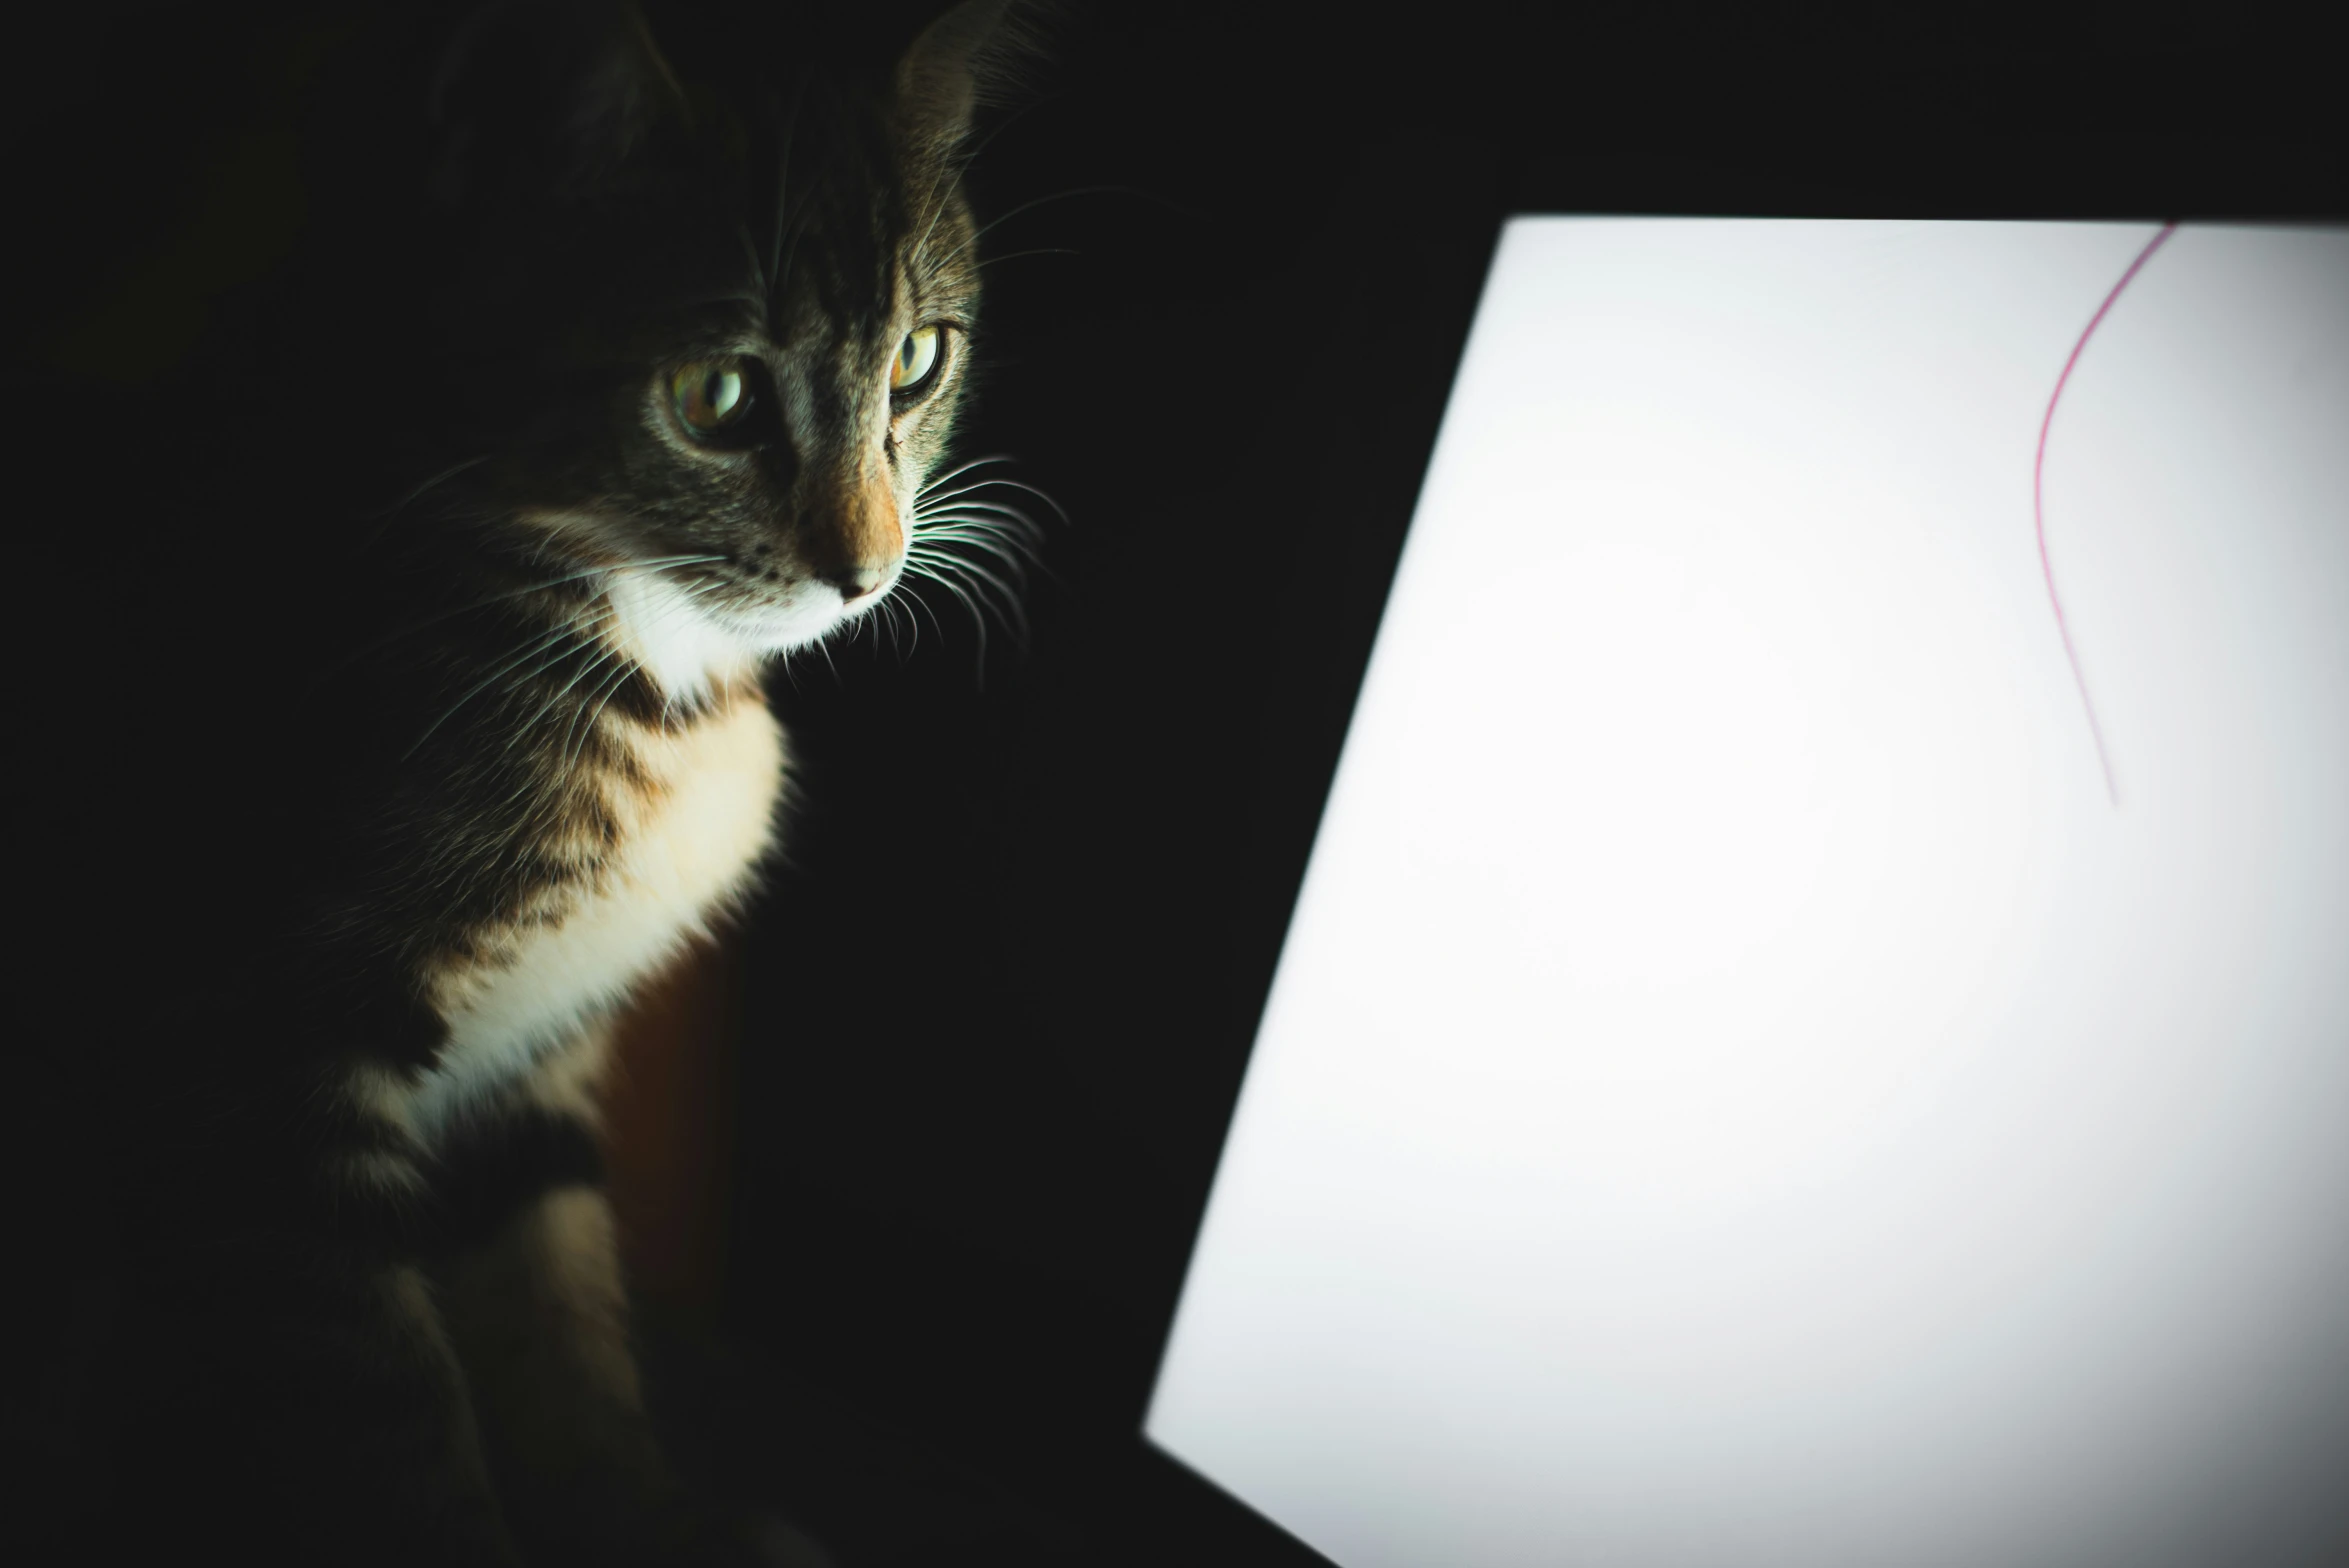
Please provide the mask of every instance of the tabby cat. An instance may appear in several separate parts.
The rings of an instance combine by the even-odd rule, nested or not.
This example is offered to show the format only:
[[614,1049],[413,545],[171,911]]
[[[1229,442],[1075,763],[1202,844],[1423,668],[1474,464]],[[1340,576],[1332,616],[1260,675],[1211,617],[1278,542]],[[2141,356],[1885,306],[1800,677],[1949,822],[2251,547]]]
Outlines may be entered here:
[[[57,1068],[47,1194],[94,1199],[47,1263],[70,1315],[51,1445],[72,1455],[80,1561],[138,1552],[327,1564],[683,1563],[757,1559],[748,1538],[687,1505],[648,1428],[598,1157],[606,1024],[630,990],[744,900],[773,851],[789,753],[761,692],[761,665],[880,613],[911,564],[973,574],[1001,516],[945,464],[980,302],[976,227],[961,183],[974,113],[1026,47],[1018,0],[966,0],[864,63],[850,27],[788,0],[506,0],[504,4],[325,8],[278,29],[258,71],[300,114],[229,137],[211,176],[216,236],[57,339],[41,434],[72,498],[42,515],[57,570],[20,576],[91,597],[47,651],[73,661],[71,713],[43,743],[54,791],[34,834],[64,865],[45,892],[53,1006],[27,1014],[36,1059]],[[874,931],[874,971],[805,984],[885,985],[891,934]]]

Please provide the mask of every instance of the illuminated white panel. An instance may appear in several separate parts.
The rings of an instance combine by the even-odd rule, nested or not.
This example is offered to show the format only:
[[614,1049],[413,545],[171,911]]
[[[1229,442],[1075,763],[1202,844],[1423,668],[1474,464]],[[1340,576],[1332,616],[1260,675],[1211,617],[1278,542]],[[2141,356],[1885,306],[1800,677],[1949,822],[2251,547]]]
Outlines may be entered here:
[[2152,253],[2086,343],[2047,433],[2043,496],[2049,564],[2110,761],[2112,797],[2034,537],[2034,465],[2051,391],[2089,320],[2158,231],[2152,226],[1541,219],[1507,227],[1466,351],[1288,939],[1146,1427],[1155,1443],[1349,1568],[1892,1568],[2320,1562],[2349,1488],[2349,234],[2188,225]]

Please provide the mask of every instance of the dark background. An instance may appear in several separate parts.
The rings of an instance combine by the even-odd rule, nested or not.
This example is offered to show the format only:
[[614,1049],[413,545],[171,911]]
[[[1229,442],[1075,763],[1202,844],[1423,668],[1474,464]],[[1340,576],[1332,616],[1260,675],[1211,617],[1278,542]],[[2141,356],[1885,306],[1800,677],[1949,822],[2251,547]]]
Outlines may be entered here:
[[[728,1110],[684,1139],[709,1169],[691,1201],[708,1238],[698,1282],[648,1310],[659,1372],[689,1434],[738,1485],[782,1497],[858,1564],[1307,1561],[1305,1553],[1142,1449],[1135,1435],[1349,706],[1498,223],[1510,211],[2140,219],[2335,215],[2346,171],[2321,136],[2348,86],[2315,41],[2214,4],[1861,15],[1822,8],[1736,7],[1141,5],[1066,5],[1022,107],[996,117],[974,177],[990,253],[983,372],[963,451],[1017,455],[1007,472],[1058,500],[1023,647],[997,623],[981,648],[959,605],[938,592],[910,658],[863,639],[772,683],[802,764],[789,867],[682,1004]],[[156,64],[147,7],[84,6],[29,42],[12,159],[26,204],[94,166],[124,212],[188,198],[176,115],[236,125],[236,46],[179,22],[173,61]],[[27,231],[25,300],[87,292],[109,267],[104,211],[80,235]]]

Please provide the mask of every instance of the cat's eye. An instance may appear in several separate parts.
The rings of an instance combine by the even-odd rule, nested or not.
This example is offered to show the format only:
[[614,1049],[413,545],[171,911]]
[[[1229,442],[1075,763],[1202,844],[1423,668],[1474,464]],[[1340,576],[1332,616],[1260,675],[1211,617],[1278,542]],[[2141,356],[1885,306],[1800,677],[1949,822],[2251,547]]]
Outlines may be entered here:
[[754,400],[744,361],[739,356],[690,362],[677,370],[671,378],[672,407],[678,420],[690,431],[701,436],[717,436],[738,425],[749,412]]
[[891,364],[889,383],[892,394],[899,398],[910,398],[920,393],[934,379],[943,360],[944,334],[942,327],[932,325],[916,328],[903,339]]

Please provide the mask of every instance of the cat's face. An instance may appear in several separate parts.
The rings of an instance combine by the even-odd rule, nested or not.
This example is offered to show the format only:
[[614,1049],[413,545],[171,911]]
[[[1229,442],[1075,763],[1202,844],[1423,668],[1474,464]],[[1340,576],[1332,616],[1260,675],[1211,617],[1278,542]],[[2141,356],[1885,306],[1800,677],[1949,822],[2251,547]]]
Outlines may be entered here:
[[497,450],[492,479],[505,516],[559,565],[619,567],[589,611],[601,636],[680,697],[763,655],[807,645],[880,605],[906,569],[921,490],[938,472],[968,373],[979,298],[974,226],[957,177],[970,93],[955,83],[953,19],[999,8],[966,6],[923,37],[886,91],[858,94],[804,78],[772,84],[745,112],[648,53],[627,59],[643,81],[613,109],[613,149],[579,197],[494,232],[486,248],[517,258],[527,287],[505,293],[507,318],[465,328],[494,345],[465,375],[472,426]]
[[[519,513],[565,558],[659,562],[612,579],[608,635],[673,693],[690,690],[732,662],[806,645],[879,605],[904,572],[920,490],[940,465],[967,375],[980,295],[969,211],[950,182],[926,180],[885,137],[835,139],[822,167],[786,167],[781,221],[725,228],[662,200],[629,213],[639,231],[696,237],[699,253],[728,263],[703,272],[711,299],[675,308],[624,294],[602,324],[611,336],[573,395],[593,390],[592,413],[549,452],[538,500]],[[679,257],[661,246],[653,264]],[[787,189],[795,174],[812,188]]]

